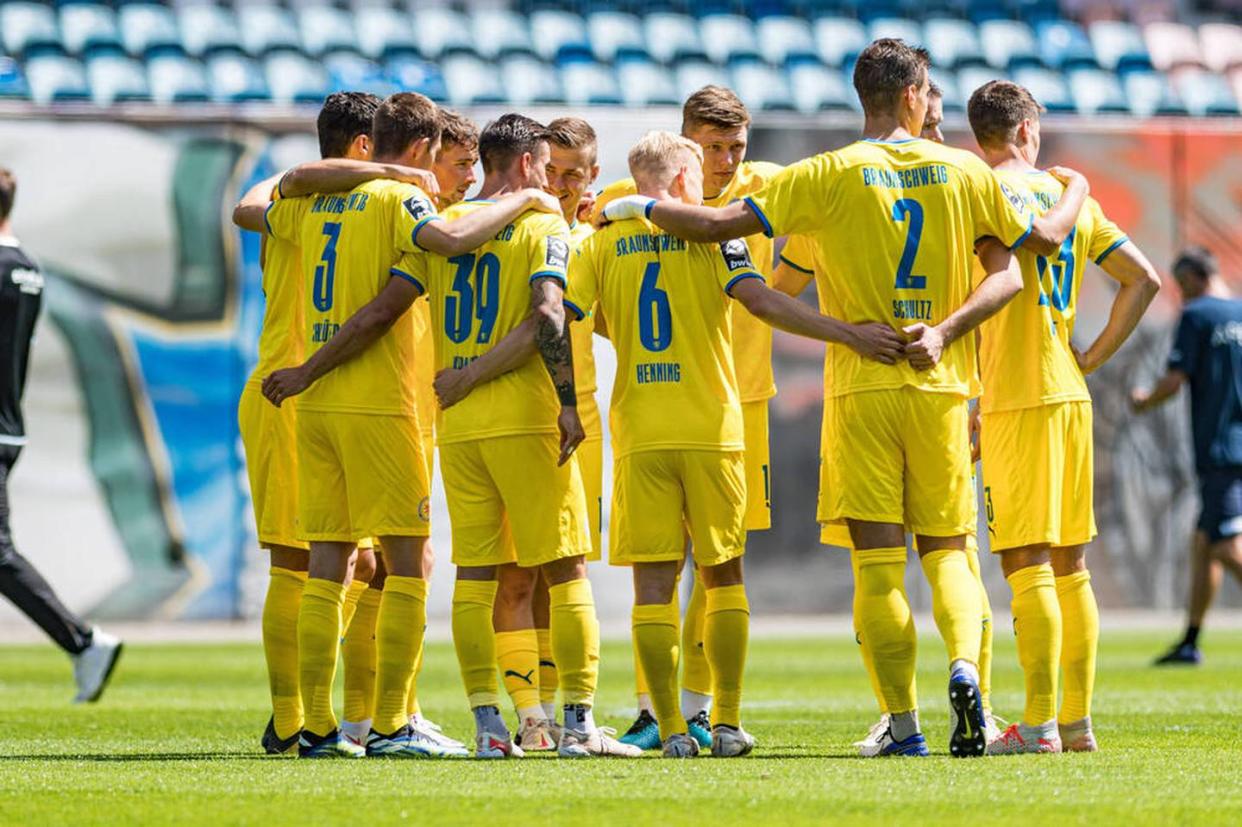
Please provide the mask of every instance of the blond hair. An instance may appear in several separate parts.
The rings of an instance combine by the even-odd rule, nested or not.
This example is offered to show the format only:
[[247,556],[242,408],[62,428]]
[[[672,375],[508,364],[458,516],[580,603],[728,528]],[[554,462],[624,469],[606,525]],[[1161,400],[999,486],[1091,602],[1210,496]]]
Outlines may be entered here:
[[631,148],[627,158],[631,174],[640,188],[647,186],[667,187],[688,161],[687,154],[701,165],[703,160],[702,149],[697,143],[683,136],[666,131],[650,131]]
[[583,119],[575,117],[562,117],[551,121],[548,125],[549,140],[551,144],[562,149],[575,150],[589,149],[590,162],[592,166],[597,162],[597,137],[596,133],[589,123]]

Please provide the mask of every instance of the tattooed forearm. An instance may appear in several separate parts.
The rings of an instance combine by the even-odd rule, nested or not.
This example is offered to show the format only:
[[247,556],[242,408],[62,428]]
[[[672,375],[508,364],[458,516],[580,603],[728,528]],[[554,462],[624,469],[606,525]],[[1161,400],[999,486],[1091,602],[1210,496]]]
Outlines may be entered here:
[[538,279],[532,286],[532,305],[537,323],[535,338],[538,349],[551,378],[562,406],[576,406],[576,389],[574,380],[572,346],[563,305],[563,291],[559,283],[551,278]]

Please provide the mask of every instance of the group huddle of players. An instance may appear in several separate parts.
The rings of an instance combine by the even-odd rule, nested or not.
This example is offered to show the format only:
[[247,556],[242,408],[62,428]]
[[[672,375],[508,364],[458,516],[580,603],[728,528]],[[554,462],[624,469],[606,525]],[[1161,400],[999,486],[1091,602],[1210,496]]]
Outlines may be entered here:
[[[268,752],[320,756],[464,757],[468,751],[420,713],[417,694],[431,565],[429,496],[433,451],[438,452],[452,531],[452,635],[482,759],[553,750],[562,756],[747,755],[756,743],[740,721],[750,614],[741,566],[748,531],[770,527],[767,401],[773,394],[771,327],[827,342],[818,518],[824,543],[852,549],[856,633],[882,717],[858,746],[862,755],[927,755],[914,684],[916,636],[903,582],[910,533],[932,590],[935,621],[949,651],[952,756],[1096,749],[1090,716],[1099,620],[1082,549],[1093,536],[1091,402],[1083,376],[1107,360],[1130,334],[1160,284],[1149,262],[1104,215],[1078,172],[1037,169],[1040,106],[1022,86],[995,80],[974,92],[967,112],[984,157],[943,145],[926,52],[886,38],[862,51],[853,78],[866,115],[863,141],[788,166],[745,161],[749,113],[730,90],[707,86],[686,100],[681,133],[649,132],[628,153],[631,178],[591,193],[598,172],[596,132],[579,117],[542,123],[506,114],[482,129],[418,95],[333,94],[318,117],[321,159],[254,186],[234,210],[237,225],[262,233],[266,309],[258,362],[239,409],[260,542],[273,556],[262,626],[274,712],[262,742]],[[600,637],[586,561],[601,559],[602,439],[592,349],[596,335],[612,341],[618,365],[609,413],[614,467],[608,562],[633,568],[638,719],[620,739],[593,719]],[[991,612],[979,575],[973,462],[981,448],[989,536],[1009,582],[1027,701],[1021,721],[1001,730],[990,710]],[[1120,283],[1107,325],[1085,352],[1071,345],[1078,289],[1088,258]],[[683,619],[676,588],[688,553],[694,561],[694,587]],[[339,722],[331,699],[339,652],[344,668],[344,718]],[[514,733],[499,712],[501,679],[518,715]],[[794,298],[815,279],[820,313]],[[480,159],[484,174],[477,197],[465,200]]]

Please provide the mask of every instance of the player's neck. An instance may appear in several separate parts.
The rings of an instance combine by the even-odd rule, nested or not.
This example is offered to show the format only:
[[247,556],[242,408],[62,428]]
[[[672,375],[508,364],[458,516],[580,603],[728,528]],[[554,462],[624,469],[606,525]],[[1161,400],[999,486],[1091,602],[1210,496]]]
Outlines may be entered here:
[[485,175],[478,194],[475,200],[491,200],[523,189],[522,181],[513,176],[508,176],[503,175]]
[[639,195],[652,198],[658,201],[672,200],[673,201],[680,201],[680,198],[672,195],[668,189],[664,187],[639,187],[637,191]]
[[7,238],[13,237],[10,219],[7,218],[0,222],[0,237]]
[[865,120],[862,137],[866,140],[889,142],[909,140],[917,136],[897,115],[867,115]]
[[1002,147],[994,149],[985,149],[984,154],[987,162],[993,169],[1017,172],[1029,172],[1037,169],[1025,149],[1014,144],[1007,144]]
[[[1213,277],[1208,280],[1206,287],[1201,295],[1206,296],[1223,299],[1231,299],[1232,295],[1224,281],[1218,277]],[[0,225],[0,235],[8,235],[6,225]]]

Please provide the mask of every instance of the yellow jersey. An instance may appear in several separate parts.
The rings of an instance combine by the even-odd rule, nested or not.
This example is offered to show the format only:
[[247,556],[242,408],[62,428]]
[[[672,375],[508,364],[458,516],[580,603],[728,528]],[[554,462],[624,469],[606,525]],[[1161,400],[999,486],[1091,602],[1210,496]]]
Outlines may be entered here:
[[664,449],[745,450],[743,422],[733,358],[728,292],[738,280],[763,277],[754,268],[744,241],[738,240],[717,244],[696,244],[671,236],[641,218],[612,223],[595,233],[574,253],[566,306],[581,319],[596,302],[604,315],[617,356],[617,371],[610,408],[610,423],[616,459],[637,451]]
[[408,315],[413,329],[413,377],[415,392],[415,407],[418,417],[420,429],[426,434],[433,431],[438,408],[433,386],[436,370],[435,366],[434,343],[431,333],[431,312],[430,303],[424,295],[414,302]]
[[[575,386],[580,406],[594,402],[594,394],[597,389],[595,361],[593,352],[594,308],[588,308],[588,315],[592,317],[592,323],[576,324],[571,326],[571,334],[574,364]],[[577,250],[594,232],[593,226],[585,222],[576,222],[568,228],[571,250]]]
[[[975,154],[921,139],[898,141],[865,140],[796,163],[779,174],[760,192],[747,198],[769,236],[803,234],[813,238],[819,262],[828,265],[818,284],[831,315],[850,323],[883,322],[899,329],[917,323],[936,325],[964,303],[971,289],[974,241],[991,235],[1013,248],[1030,233],[1034,214]],[[865,359],[847,347],[830,347],[833,395],[907,386],[968,397],[978,367],[974,336],[963,336],[946,348],[939,364],[930,371],[917,372],[904,360],[893,366]]]
[[[531,304],[530,283],[538,277],[552,277],[564,284],[570,249],[568,224],[558,215],[527,211],[472,253],[448,258],[435,255],[414,255],[403,258],[400,266],[429,296],[436,371],[463,367],[485,353],[529,316]],[[552,381],[541,358],[535,356],[520,367],[476,388],[453,408],[437,411],[436,440],[440,444],[519,434],[556,433],[560,407]],[[481,208],[491,201],[469,200],[450,206],[442,215],[448,221]]]
[[[257,384],[275,370],[300,365],[304,360],[304,348],[301,336],[303,313],[303,286],[301,252],[297,244],[270,236],[263,238],[262,269],[262,290],[265,302],[263,320],[257,347],[257,362],[247,382]],[[280,198],[279,190],[274,188],[272,194],[273,201]]]
[[[414,185],[378,179],[363,184],[347,193],[284,199],[273,202],[265,212],[269,236],[301,246],[304,311],[302,338],[309,356],[330,340],[347,320],[378,295],[391,277],[404,275],[392,267],[403,254],[420,250],[415,239],[425,224],[438,218],[430,198]],[[414,381],[408,366],[413,363],[413,326],[404,318],[367,350],[316,381],[300,398],[299,409],[356,413],[414,415]]]
[[[730,311],[733,317],[733,349],[741,399],[743,403],[766,400],[777,394],[772,366],[772,327],[751,315],[740,303],[730,303]],[[741,164],[727,187],[718,195],[704,200],[704,206],[721,207],[759,191],[783,168],[777,164],[759,161],[746,161]],[[774,239],[767,235],[758,233],[744,238],[757,270],[766,278],[770,276],[774,267]],[[595,216],[599,215],[606,204],[619,197],[636,193],[636,186],[631,178],[608,185],[597,197]]]
[[[1090,401],[1089,390],[1071,347],[1079,290],[1088,259],[1098,264],[1128,239],[1124,232],[1106,217],[1096,199],[1088,198],[1073,228],[1054,257],[1046,258],[1025,250],[1015,251],[1023,273],[1024,291],[981,326],[980,363],[984,392],[980,402],[982,411],[992,413],[1071,401]],[[998,170],[997,174],[1035,213],[1044,214],[1060,199],[1064,185],[1046,172]]]

